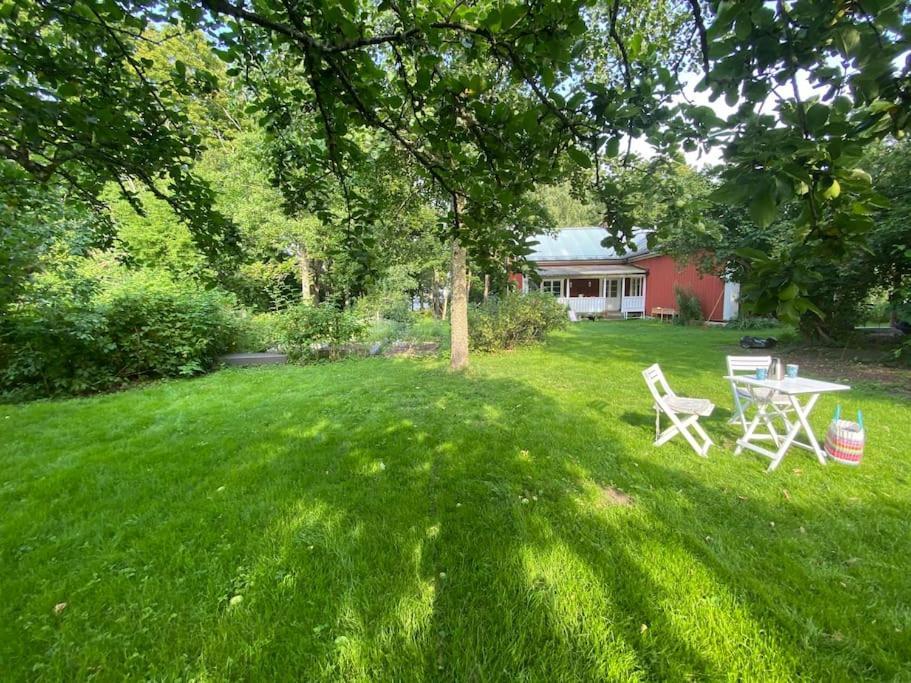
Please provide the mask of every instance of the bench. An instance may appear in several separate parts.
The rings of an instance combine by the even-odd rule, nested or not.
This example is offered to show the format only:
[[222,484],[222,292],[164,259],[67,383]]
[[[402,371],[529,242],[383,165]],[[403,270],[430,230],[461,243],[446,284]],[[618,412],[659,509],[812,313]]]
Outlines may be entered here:
[[651,309],[651,317],[656,318],[662,320],[668,319],[672,321],[676,317],[677,313],[675,309],[662,307],[655,307]]

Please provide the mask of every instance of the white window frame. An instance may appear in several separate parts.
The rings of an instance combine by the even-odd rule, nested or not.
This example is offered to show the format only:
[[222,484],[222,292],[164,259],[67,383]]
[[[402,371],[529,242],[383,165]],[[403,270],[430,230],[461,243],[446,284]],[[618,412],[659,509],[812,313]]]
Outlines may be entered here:
[[620,285],[620,280],[616,279],[609,279],[605,281],[605,298],[615,299],[619,297]]
[[[540,287],[541,292],[550,294],[558,298],[562,297],[562,279],[542,279]],[[554,292],[554,285],[556,285],[556,289]]]
[[636,278],[630,278],[629,283],[629,290],[630,292],[628,296],[633,297],[639,297],[643,296],[644,288],[644,278],[638,277]]

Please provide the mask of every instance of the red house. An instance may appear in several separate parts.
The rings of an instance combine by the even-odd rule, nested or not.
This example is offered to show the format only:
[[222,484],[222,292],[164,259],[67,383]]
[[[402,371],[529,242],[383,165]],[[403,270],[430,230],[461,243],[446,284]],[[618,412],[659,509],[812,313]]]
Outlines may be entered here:
[[[645,232],[635,234],[636,249],[621,255],[601,245],[607,231],[599,227],[571,227],[559,229],[554,235],[540,235],[535,238],[539,243],[529,258],[534,263],[541,278],[540,289],[553,295],[578,315],[596,315],[624,317],[641,317],[657,313],[656,309],[676,309],[675,286],[694,292],[699,299],[704,319],[719,321],[732,319],[737,315],[739,286],[713,274],[701,274],[694,265],[648,250]],[[537,285],[521,274],[512,274],[512,278],[520,290],[526,292]]]

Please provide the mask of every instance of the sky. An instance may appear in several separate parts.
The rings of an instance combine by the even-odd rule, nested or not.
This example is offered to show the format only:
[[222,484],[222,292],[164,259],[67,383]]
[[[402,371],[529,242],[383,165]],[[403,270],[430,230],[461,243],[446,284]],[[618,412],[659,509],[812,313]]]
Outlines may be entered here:
[[[726,118],[737,110],[737,106],[731,107],[726,104],[723,96],[719,96],[713,103],[709,98],[710,94],[709,90],[697,92],[696,87],[702,79],[702,72],[689,74],[684,83],[683,91],[685,96],[677,96],[672,100],[675,104],[687,101],[696,105],[710,106],[720,118]],[[722,163],[722,147],[713,147],[706,151],[699,149],[692,152],[684,152],[684,156],[688,164],[698,169],[704,168]],[[806,72],[798,72],[797,77],[799,91],[802,99],[821,95],[822,91],[813,87],[809,82]],[[630,150],[644,158],[649,159],[655,155],[655,149],[643,138],[634,138]],[[763,112],[774,114],[774,97],[771,93],[762,105]]]

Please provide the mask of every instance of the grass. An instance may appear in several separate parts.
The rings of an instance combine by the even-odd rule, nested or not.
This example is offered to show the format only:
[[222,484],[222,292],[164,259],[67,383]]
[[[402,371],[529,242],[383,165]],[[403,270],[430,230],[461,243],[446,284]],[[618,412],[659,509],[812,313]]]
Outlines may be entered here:
[[[911,679],[911,485],[906,460],[911,403],[866,386],[841,397],[848,410],[863,408],[870,434],[862,467],[820,466],[808,452],[792,451],[774,474],[759,455],[734,456],[722,359],[742,333],[646,323],[578,324],[537,348],[476,358],[468,375],[449,375],[442,359],[369,359],[317,366],[227,370],[200,379],[154,384],[119,394],[0,408],[0,657],[4,679],[81,679],[454,680]],[[653,416],[639,370],[657,359],[679,393],[711,397],[720,406],[706,426],[720,444],[701,460],[680,440],[652,449]],[[822,432],[835,399],[823,397],[813,419]]]

